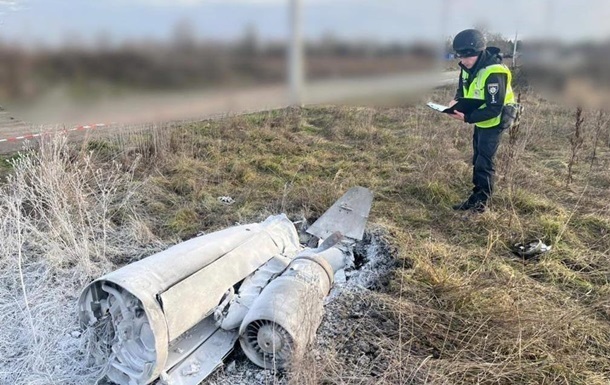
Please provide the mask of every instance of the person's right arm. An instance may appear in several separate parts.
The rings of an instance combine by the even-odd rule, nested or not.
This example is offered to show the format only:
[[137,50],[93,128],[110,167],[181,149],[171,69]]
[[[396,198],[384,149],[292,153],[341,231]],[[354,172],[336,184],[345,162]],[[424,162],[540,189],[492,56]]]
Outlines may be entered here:
[[456,104],[458,99],[463,97],[463,81],[461,71],[460,74],[458,83],[458,87],[456,91],[456,93],[452,101],[451,100],[448,106],[450,107]]

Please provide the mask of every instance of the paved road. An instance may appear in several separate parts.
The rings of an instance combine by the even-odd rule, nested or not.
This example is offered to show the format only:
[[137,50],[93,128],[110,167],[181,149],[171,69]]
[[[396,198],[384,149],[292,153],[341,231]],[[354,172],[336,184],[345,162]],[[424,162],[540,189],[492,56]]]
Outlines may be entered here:
[[[88,105],[80,105],[76,108],[74,104],[61,98],[50,98],[32,109],[37,114],[29,116],[27,123],[5,110],[0,110],[0,152],[9,152],[21,146],[20,141],[7,141],[6,139],[53,130],[59,128],[71,128],[98,123],[103,123],[110,127],[158,122],[183,121],[204,119],[287,107],[287,90],[285,85],[271,85],[244,89],[229,89],[210,91],[187,92],[157,95],[132,95]],[[458,76],[458,72],[402,74],[370,78],[318,81],[307,84],[304,90],[303,101],[305,105],[340,103],[356,100],[361,102],[370,99],[413,94],[417,91],[455,83]],[[112,128],[100,128],[100,130],[108,130]]]

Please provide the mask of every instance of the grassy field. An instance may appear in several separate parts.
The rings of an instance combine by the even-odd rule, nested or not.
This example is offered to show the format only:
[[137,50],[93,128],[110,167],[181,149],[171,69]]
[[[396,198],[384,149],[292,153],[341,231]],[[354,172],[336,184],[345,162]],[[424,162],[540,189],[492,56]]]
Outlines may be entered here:
[[[81,383],[95,375],[95,370],[67,369],[65,362],[78,362],[83,353],[53,357],[53,351],[82,352],[81,345],[47,337],[50,319],[64,336],[75,326],[74,297],[89,279],[182,239],[239,223],[258,221],[271,214],[285,212],[292,220],[315,219],[351,186],[369,187],[375,194],[369,225],[382,230],[399,265],[386,288],[360,293],[344,314],[351,331],[286,375],[293,384],[609,384],[610,378],[610,131],[605,114],[583,111],[584,122],[575,135],[576,109],[566,108],[529,93],[521,95],[526,108],[519,130],[505,133],[497,161],[497,191],[490,211],[479,215],[453,212],[451,205],[467,197],[470,187],[471,127],[429,110],[422,103],[383,108],[322,106],[273,111],[213,121],[155,127],[140,133],[128,133],[71,146],[59,138],[42,146],[41,152],[14,156],[0,168],[9,181],[3,185],[2,228],[0,299],[0,356],[10,358],[0,365],[0,379],[16,383]],[[538,237],[553,246],[550,253],[525,261],[511,254],[512,243]],[[440,90],[426,97],[442,102],[451,98],[450,90]],[[217,198],[230,195],[236,202],[227,206]],[[353,357],[367,356],[366,365]],[[68,282],[61,291],[52,286]],[[29,331],[12,340],[19,330]]]

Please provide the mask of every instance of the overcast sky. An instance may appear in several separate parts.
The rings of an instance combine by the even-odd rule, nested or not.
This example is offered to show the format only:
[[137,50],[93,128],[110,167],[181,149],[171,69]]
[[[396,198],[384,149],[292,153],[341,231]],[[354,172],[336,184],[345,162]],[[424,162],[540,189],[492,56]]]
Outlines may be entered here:
[[[329,32],[339,37],[351,39],[372,39],[386,41],[438,40],[441,35],[453,35],[463,29],[483,24],[493,31],[512,37],[517,29],[522,37],[540,36],[551,33],[564,40],[599,39],[610,37],[610,0],[408,0],[302,0],[304,5],[304,32],[308,38],[317,38]],[[247,25],[255,25],[262,39],[283,39],[287,34],[288,0],[0,0],[0,38],[7,40],[36,41],[56,43],[72,39],[88,42],[105,33],[115,42],[131,39],[149,38],[166,39],[181,21],[187,20],[202,37],[217,39],[235,39],[242,35]]]

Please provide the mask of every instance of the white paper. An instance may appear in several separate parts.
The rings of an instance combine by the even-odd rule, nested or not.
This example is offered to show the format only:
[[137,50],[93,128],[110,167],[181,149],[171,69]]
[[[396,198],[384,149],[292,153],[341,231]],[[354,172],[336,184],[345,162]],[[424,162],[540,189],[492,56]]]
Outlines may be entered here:
[[449,108],[450,107],[446,106],[431,102],[428,102],[427,105],[429,107],[440,112],[442,112]]

